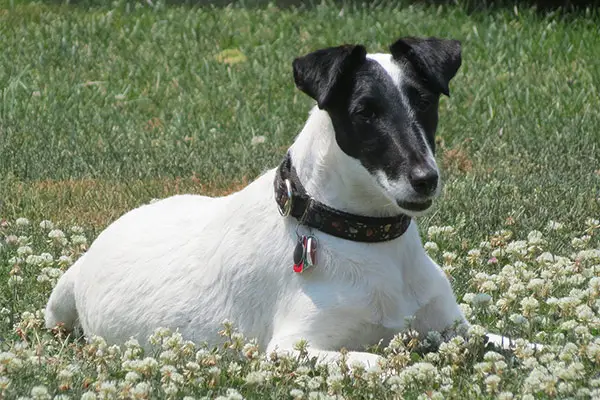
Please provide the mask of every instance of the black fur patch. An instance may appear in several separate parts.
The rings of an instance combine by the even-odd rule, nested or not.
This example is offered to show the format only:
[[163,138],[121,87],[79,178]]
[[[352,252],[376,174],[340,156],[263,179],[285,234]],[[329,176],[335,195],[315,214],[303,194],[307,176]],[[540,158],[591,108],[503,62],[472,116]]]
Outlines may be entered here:
[[317,101],[319,108],[323,109],[327,107],[331,98],[335,96],[339,96],[338,89],[344,82],[351,78],[356,67],[360,65],[364,62],[366,55],[366,50],[363,46],[357,45],[343,45],[343,46],[328,48],[316,51],[303,57],[296,58],[293,63],[293,70],[295,83],[297,87]]
[[423,38],[406,37],[398,40],[390,46],[390,51],[394,58],[400,61],[407,60],[411,63],[420,79],[430,90],[449,96],[449,82],[455,75],[461,64],[461,45],[459,41],[434,38],[421,39]]

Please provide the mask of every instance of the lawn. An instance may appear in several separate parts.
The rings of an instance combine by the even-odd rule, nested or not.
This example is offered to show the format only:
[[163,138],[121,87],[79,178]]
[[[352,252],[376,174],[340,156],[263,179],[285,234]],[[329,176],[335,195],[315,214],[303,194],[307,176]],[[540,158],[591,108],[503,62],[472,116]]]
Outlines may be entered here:
[[[512,398],[600,398],[600,95],[600,15],[597,11],[545,12],[506,6],[472,13],[459,5],[377,1],[367,4],[333,2],[301,7],[254,6],[196,7],[149,2],[79,3],[0,1],[0,397],[52,398],[57,395],[92,398],[130,397],[289,398]],[[426,247],[452,277],[457,296],[472,321],[488,330],[548,344],[542,353],[531,354],[522,347],[513,354],[483,353],[477,327],[471,339],[444,344],[437,353],[419,354],[408,332],[377,350],[388,356],[382,371],[349,372],[344,369],[313,368],[302,359],[265,359],[228,326],[223,328],[231,346],[225,349],[200,349],[167,332],[157,332],[154,338],[163,352],[142,355],[134,342],[123,348],[107,347],[100,338],[88,344],[42,330],[40,315],[53,283],[107,224],[132,207],[176,193],[225,194],[238,189],[278,163],[301,128],[312,102],[292,85],[291,62],[294,57],[322,47],[344,43],[363,43],[372,52],[385,51],[395,38],[405,35],[450,37],[463,41],[463,65],[451,84],[451,97],[441,99],[437,154],[445,184],[436,208],[418,221]]]

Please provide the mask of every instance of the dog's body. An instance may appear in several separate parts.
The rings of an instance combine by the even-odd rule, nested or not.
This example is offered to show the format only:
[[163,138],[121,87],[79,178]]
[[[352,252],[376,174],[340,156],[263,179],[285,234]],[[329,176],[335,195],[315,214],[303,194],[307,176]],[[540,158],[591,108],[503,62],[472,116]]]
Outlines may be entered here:
[[[221,198],[186,195],[177,196],[135,209],[123,216],[101,233],[85,255],[64,274],[52,294],[46,310],[46,323],[49,328],[62,322],[68,329],[80,324],[86,335],[100,335],[112,343],[122,343],[135,336],[142,344],[157,326],[177,329],[188,339],[198,342],[219,343],[223,320],[229,320],[248,337],[256,338],[262,350],[291,350],[298,340],[305,339],[310,343],[311,354],[325,360],[336,358],[341,347],[351,350],[349,358],[373,364],[377,356],[360,351],[366,346],[386,341],[409,324],[420,333],[451,330],[456,322],[463,326],[468,325],[458,307],[446,275],[424,252],[414,220],[400,238],[379,243],[360,243],[336,237],[298,225],[296,218],[279,216],[273,196],[274,169],[264,174],[240,192]],[[317,201],[345,212],[376,217],[395,215],[402,211],[415,215],[420,212],[404,209],[402,204],[421,204],[433,197],[438,186],[431,132],[437,123],[437,96],[435,100],[435,125],[421,129],[413,112],[404,114],[414,132],[411,140],[396,143],[404,161],[399,169],[415,163],[419,169],[435,175],[435,182],[425,185],[423,178],[415,184],[414,169],[408,177],[382,173],[391,166],[389,161],[380,168],[372,163],[390,156],[381,152],[370,161],[361,149],[356,157],[347,138],[340,138],[339,110],[329,103],[334,84],[329,81],[327,89],[310,87],[314,79],[324,81],[323,76],[310,76],[303,68],[325,68],[320,57],[318,61],[304,59],[294,66],[297,85],[319,102],[290,150],[291,160],[306,191]],[[339,54],[328,52],[326,60],[345,59],[332,69],[347,70],[350,56],[356,58],[355,67],[389,76],[379,79],[396,91],[410,81],[408,68],[394,56],[381,54],[364,57],[355,47]],[[292,272],[292,255],[297,241],[296,230],[302,233],[310,231],[319,241],[317,266],[301,274]],[[401,93],[400,100],[405,106],[413,100]]]

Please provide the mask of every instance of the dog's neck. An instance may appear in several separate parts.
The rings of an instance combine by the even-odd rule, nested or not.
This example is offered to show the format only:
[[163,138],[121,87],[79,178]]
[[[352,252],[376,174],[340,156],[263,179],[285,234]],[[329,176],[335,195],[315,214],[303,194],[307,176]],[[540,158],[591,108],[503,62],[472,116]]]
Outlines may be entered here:
[[290,149],[292,164],[296,169],[299,179],[309,195],[318,201],[336,209],[355,214],[375,217],[394,216],[399,214],[399,209],[395,203],[383,193],[377,184],[374,177],[361,165],[359,161],[347,155],[341,150],[336,141],[334,129],[330,118],[327,112],[314,107],[304,127]]

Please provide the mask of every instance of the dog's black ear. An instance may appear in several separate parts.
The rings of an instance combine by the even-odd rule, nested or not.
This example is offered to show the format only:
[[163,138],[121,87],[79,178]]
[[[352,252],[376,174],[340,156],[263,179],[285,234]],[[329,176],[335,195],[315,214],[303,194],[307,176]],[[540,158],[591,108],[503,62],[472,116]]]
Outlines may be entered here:
[[418,74],[422,77],[424,81],[432,90],[449,96],[449,82],[455,75],[461,64],[461,43],[457,40],[450,40],[434,38],[422,38],[406,37],[398,40],[390,46],[390,51],[394,59],[401,60],[406,59],[414,66]]
[[296,58],[293,62],[293,70],[295,83],[298,88],[316,100],[319,108],[323,109],[327,107],[342,82],[346,81],[346,77],[350,76],[366,59],[366,50],[364,46],[358,45],[344,45],[342,46],[328,48],[316,51],[302,57]]

